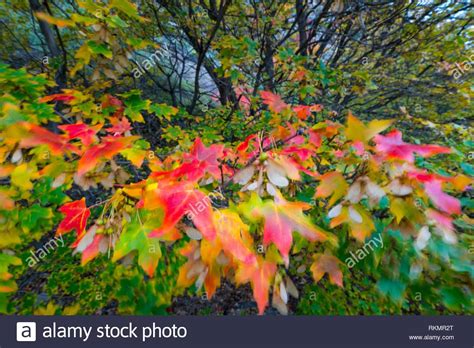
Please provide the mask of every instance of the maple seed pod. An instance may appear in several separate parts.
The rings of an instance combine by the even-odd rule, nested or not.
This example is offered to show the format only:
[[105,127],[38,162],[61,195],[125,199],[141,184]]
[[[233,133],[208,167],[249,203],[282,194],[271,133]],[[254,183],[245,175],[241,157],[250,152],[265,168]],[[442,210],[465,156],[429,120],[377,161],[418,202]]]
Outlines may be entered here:
[[20,162],[23,156],[22,157],[22,152],[20,148],[18,148],[13,154],[11,158],[11,162],[14,163]]
[[331,219],[336,217],[339,216],[342,211],[342,204],[338,204],[332,208],[331,209],[328,213],[328,218],[330,218]]
[[431,237],[431,234],[428,227],[427,226],[423,226],[420,230],[415,242],[415,246],[418,250],[422,250],[427,246],[428,242]]
[[287,293],[297,299],[299,298],[299,293],[295,285],[292,280],[288,277],[286,277],[286,289]]
[[262,163],[263,162],[268,159],[269,156],[268,155],[266,152],[262,152],[259,157],[259,159]]
[[356,209],[351,206],[349,208],[349,215],[352,220],[357,223],[362,223],[363,221],[362,217]]

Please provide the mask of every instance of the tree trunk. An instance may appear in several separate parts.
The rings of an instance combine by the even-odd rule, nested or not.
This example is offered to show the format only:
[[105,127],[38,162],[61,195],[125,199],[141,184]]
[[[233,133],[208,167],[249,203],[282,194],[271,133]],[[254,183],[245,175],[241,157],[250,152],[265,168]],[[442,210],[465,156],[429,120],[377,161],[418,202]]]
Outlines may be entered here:
[[[41,32],[45,40],[49,50],[52,57],[56,58],[61,56],[61,52],[59,46],[57,45],[53,31],[49,23],[37,18]],[[67,79],[66,72],[67,69],[64,60],[55,75],[55,80],[60,90],[66,86]],[[33,12],[47,12],[47,9],[37,0],[29,0],[30,6]]]

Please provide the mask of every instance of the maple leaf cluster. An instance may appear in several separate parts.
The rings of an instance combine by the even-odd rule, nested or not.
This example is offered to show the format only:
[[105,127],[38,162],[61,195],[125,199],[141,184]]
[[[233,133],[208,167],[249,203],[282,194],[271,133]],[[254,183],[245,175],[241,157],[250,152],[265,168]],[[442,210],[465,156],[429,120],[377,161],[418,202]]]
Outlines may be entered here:
[[[73,173],[65,174],[86,189],[93,183],[113,188],[111,197],[103,202],[87,206],[85,198],[64,204],[59,211],[65,215],[57,230],[58,235],[75,230],[77,238],[72,247],[82,255],[82,265],[109,251],[113,252],[112,260],[117,261],[137,255],[138,263],[149,277],[153,277],[162,256],[162,250],[181,240],[186,241],[179,252],[186,260],[177,277],[178,286],[185,288],[195,285],[198,292],[202,287],[210,299],[225,277],[239,284],[250,283],[259,313],[263,313],[273,292],[272,303],[281,313],[288,313],[288,296],[299,297],[289,271],[299,263],[308,264],[315,281],[319,282],[327,274],[329,283],[342,287],[344,275],[350,272],[336,255],[344,230],[357,243],[364,243],[376,230],[374,213],[390,215],[390,225],[386,228],[399,230],[412,240],[421,256],[433,232],[449,244],[457,243],[453,217],[462,214],[461,203],[449,191],[466,190],[472,183],[472,179],[463,175],[441,175],[416,166],[415,159],[450,153],[450,149],[437,145],[417,145],[404,142],[400,131],[393,129],[382,135],[395,123],[391,120],[376,120],[365,123],[349,113],[346,126],[328,119],[311,125],[306,121],[312,114],[322,112],[322,106],[289,105],[272,92],[261,92],[262,100],[272,114],[284,115],[287,120],[268,133],[250,134],[244,141],[231,144],[214,144],[206,146],[201,138],[196,138],[189,149],[182,148],[162,159],[146,157],[146,149],[136,147],[139,137],[131,134],[133,129],[126,115],[123,102],[116,97],[106,96],[101,107],[112,110],[106,122],[64,124],[58,127],[58,132],[27,122],[21,122],[18,143],[21,148],[47,147],[53,156],[75,158]],[[150,172],[146,179],[132,181],[116,163],[117,156],[123,156],[138,168],[146,165]],[[42,98],[42,102],[62,102],[73,106],[78,99],[73,92]],[[301,192],[314,187],[311,198],[305,201],[298,198]],[[90,222],[91,209],[101,209],[100,218]],[[292,257],[313,252],[312,258],[300,257]],[[416,203],[419,198],[427,207],[423,209]]]

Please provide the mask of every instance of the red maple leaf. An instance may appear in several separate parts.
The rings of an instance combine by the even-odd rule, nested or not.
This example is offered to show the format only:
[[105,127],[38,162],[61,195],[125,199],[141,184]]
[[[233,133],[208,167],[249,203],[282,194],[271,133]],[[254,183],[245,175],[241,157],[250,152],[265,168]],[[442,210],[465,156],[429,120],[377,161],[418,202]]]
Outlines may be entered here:
[[87,220],[90,215],[90,210],[86,207],[85,198],[81,198],[83,199],[64,204],[64,205],[59,208],[59,211],[66,215],[59,225],[56,233],[59,235],[66,233],[74,229],[78,236],[78,240],[80,240],[80,236],[82,236],[86,228]]
[[165,171],[158,171],[151,173],[150,177],[157,179],[167,178],[171,178],[176,180],[186,178],[190,182],[195,182],[202,178],[204,174],[203,169],[199,166],[197,161],[185,163],[174,169]]
[[76,97],[72,95],[64,94],[55,94],[47,96],[46,96],[39,99],[40,102],[58,101],[62,101],[66,103],[67,104],[76,99]]
[[112,137],[108,136],[108,137],[103,138],[103,142],[92,147],[87,150],[81,158],[78,163],[78,170],[77,172],[79,176],[83,175],[87,172],[91,170],[98,164],[101,159],[110,159],[122,150],[128,148],[131,144],[137,137],[134,136],[130,137]]
[[161,226],[150,233],[149,237],[153,237],[160,238],[173,232],[177,223],[186,215],[194,224],[206,239],[210,240],[214,239],[216,232],[213,221],[212,210],[210,200],[204,193],[194,188],[192,182],[175,182],[162,180],[159,184],[158,188],[148,192],[143,201],[143,208],[150,209],[162,208],[164,212],[164,218]]
[[65,132],[66,132],[69,140],[75,139],[79,138],[85,146],[89,146],[94,142],[96,133],[102,128],[102,124],[98,124],[93,126],[90,126],[81,122],[77,123],[68,125],[61,125],[57,127]]
[[73,145],[68,143],[68,139],[62,135],[56,134],[46,129],[36,125],[24,122],[19,125],[26,129],[27,133],[24,137],[20,142],[20,147],[32,147],[42,145],[46,145],[51,151],[53,155],[58,155],[62,154],[66,151],[71,151],[78,154],[79,150]]
[[166,171],[155,172],[151,174],[151,177],[158,178],[164,178],[171,177],[175,179],[185,178],[190,182],[197,182],[207,173],[211,174],[216,179],[220,179],[221,175],[218,159],[224,157],[224,145],[212,145],[209,147],[205,147],[200,138],[197,138],[189,154],[184,154],[185,162],[178,167],[172,170]]
[[197,160],[199,163],[199,167],[208,172],[216,179],[220,178],[220,172],[218,159],[223,157],[224,145],[212,145],[208,147],[205,147],[200,138],[197,138],[194,143],[191,149],[190,154],[185,156],[186,159]]
[[414,170],[408,173],[409,177],[423,183],[425,192],[436,207],[440,210],[446,213],[451,214],[461,214],[461,204],[459,200],[443,191],[442,186],[444,182],[452,181],[454,179],[450,177],[444,177],[439,175],[433,174],[423,171]]
[[381,135],[377,135],[373,138],[376,144],[376,150],[391,159],[400,159],[412,163],[414,162],[414,152],[423,157],[427,157],[443,153],[449,153],[452,151],[448,148],[437,145],[418,145],[406,143],[402,140],[402,133],[397,130],[393,130],[385,136]]
[[309,218],[303,214],[303,210],[307,210],[311,207],[307,204],[302,202],[290,202],[285,200],[281,195],[277,195],[275,201],[269,200],[262,201],[255,193],[245,207],[247,214],[256,219],[263,217],[265,221],[263,233],[263,241],[264,245],[275,244],[281,254],[286,265],[289,265],[289,252],[291,248],[293,240],[292,232],[296,231],[305,238],[311,241],[325,241],[329,239],[332,243],[333,238],[323,229],[313,224]]
[[304,105],[297,105],[293,107],[293,111],[296,112],[298,118],[304,120],[309,116],[310,116],[312,112],[320,112],[323,108],[323,106],[319,104],[315,104],[317,105],[308,106]]
[[248,148],[250,144],[250,141],[255,140],[253,139],[257,138],[257,135],[253,134],[248,136],[247,136],[245,140],[236,147],[237,152],[243,152],[247,151]]
[[267,105],[272,112],[278,113],[288,108],[288,104],[285,103],[281,98],[281,97],[271,92],[265,91],[261,91],[260,94],[263,100],[263,103]]
[[130,131],[132,128],[130,123],[126,117],[119,118],[117,117],[113,117],[115,118],[110,118],[111,127],[106,128],[107,132],[113,135],[114,136],[121,135],[128,131]]
[[110,95],[107,95],[105,99],[101,104],[102,108],[107,108],[111,107],[111,108],[115,109],[115,111],[113,115],[113,117],[120,118],[123,116],[124,109],[122,101],[117,98]]
[[251,135],[247,136],[247,138],[241,143],[236,147],[236,152],[240,160],[245,162],[245,161],[258,153],[259,149],[259,142],[258,137],[255,133]]
[[111,95],[106,95],[106,99],[102,102],[102,107],[104,108],[112,106],[115,107],[122,107],[123,105],[122,101],[121,101],[117,98]]
[[184,158],[185,162],[178,167],[174,169],[166,171],[155,172],[151,174],[151,177],[157,178],[166,178],[171,177],[175,179],[181,179],[186,178],[188,181],[197,182],[207,173],[211,174],[216,179],[220,179],[221,175],[218,159],[224,157],[224,145],[212,145],[208,147],[205,147],[200,138],[197,138],[189,154],[184,154]]
[[453,197],[446,193],[442,189],[442,184],[439,180],[435,180],[424,183],[424,185],[426,194],[428,195],[435,206],[439,209],[447,213],[452,214],[461,214],[461,205],[459,200]]

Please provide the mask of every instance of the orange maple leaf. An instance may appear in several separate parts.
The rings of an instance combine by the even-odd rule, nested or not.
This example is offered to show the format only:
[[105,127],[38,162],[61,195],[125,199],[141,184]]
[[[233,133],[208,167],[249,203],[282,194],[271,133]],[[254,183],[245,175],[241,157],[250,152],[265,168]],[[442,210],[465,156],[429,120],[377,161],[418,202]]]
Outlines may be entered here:
[[317,282],[323,277],[326,272],[329,276],[329,279],[331,283],[343,288],[343,275],[341,270],[339,266],[341,262],[339,259],[334,256],[330,255],[320,254],[315,254],[314,257],[314,261],[311,267],[311,270],[313,274],[314,280]]
[[259,314],[262,315],[268,303],[269,297],[269,291],[271,283],[275,275],[277,268],[276,264],[260,257],[257,262],[250,265],[245,264],[240,266],[237,271],[235,276],[237,283],[244,283],[251,282],[254,298],[257,303]]
[[129,147],[134,140],[138,138],[137,136],[125,137],[109,137],[104,137],[102,143],[93,146],[87,150],[81,158],[78,163],[78,168],[77,172],[79,176],[83,175],[94,168],[98,164],[101,159],[111,159],[115,155],[121,151]]

